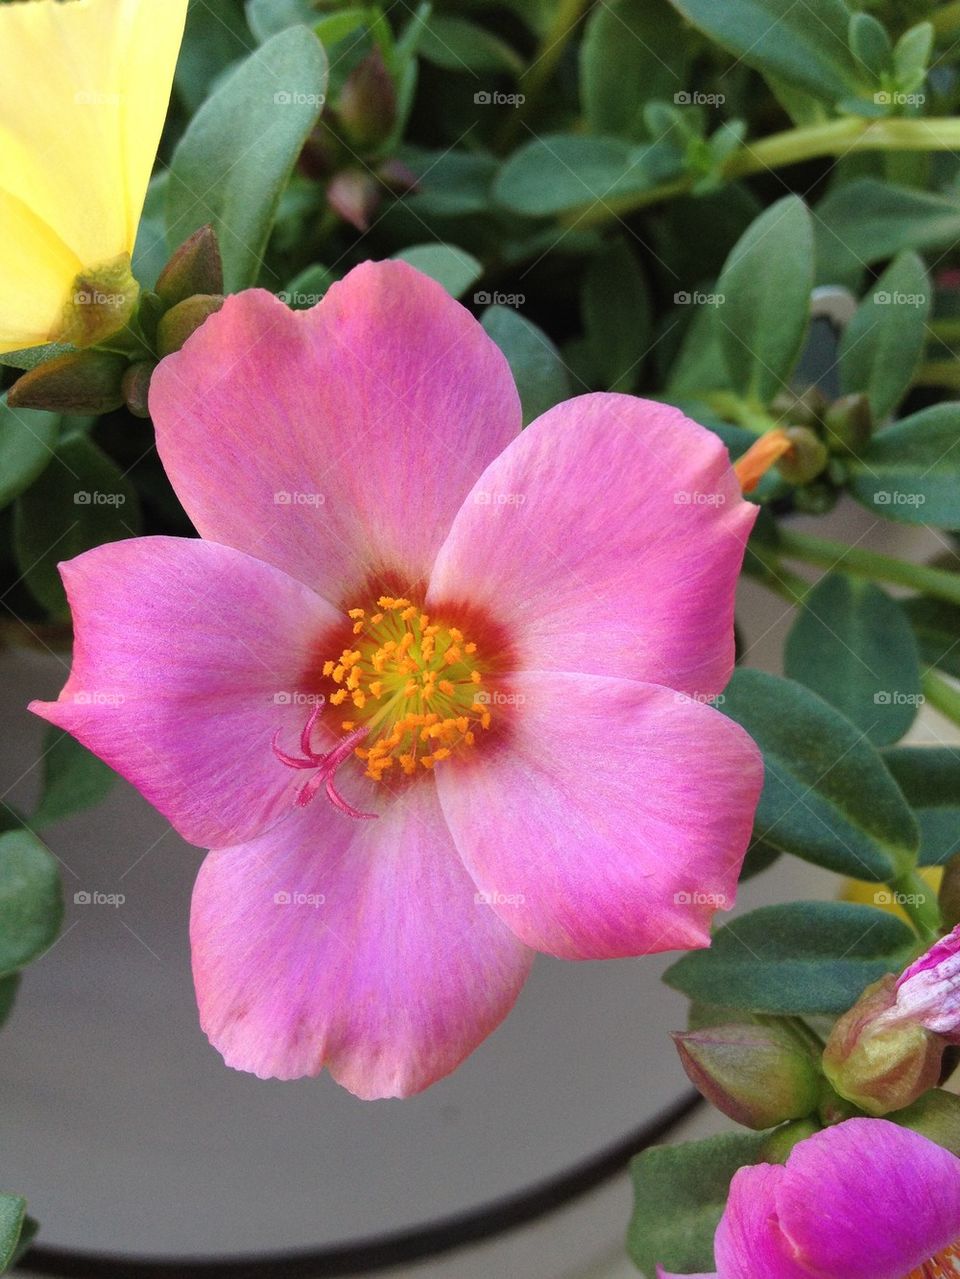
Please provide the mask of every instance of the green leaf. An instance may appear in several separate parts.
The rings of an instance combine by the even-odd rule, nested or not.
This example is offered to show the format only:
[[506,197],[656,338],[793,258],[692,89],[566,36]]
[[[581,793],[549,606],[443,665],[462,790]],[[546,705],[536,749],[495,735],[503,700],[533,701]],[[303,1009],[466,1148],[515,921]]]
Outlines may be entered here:
[[869,80],[879,83],[882,77],[892,69],[892,46],[884,26],[871,14],[860,12],[852,15],[849,26],[849,44],[854,57]]
[[903,746],[886,751],[883,758],[914,811],[920,827],[921,839],[918,861],[920,865],[942,865],[960,851],[960,749],[948,747]]
[[26,371],[34,368],[38,365],[58,356],[74,352],[78,348],[66,343],[51,343],[42,346],[32,347],[10,352],[0,353],[0,366],[6,366]]
[[52,944],[58,934],[63,912],[62,890],[58,865],[51,853],[30,831],[23,829],[0,834],[0,974],[12,973],[31,962]]
[[330,286],[335,280],[329,269],[321,264],[316,263],[306,267],[277,295],[293,309],[307,309],[319,303],[325,295]]
[[918,642],[921,658],[925,664],[937,667],[960,679],[960,645],[956,642],[960,634],[960,607],[932,598],[917,596],[904,601],[903,606]]
[[670,1271],[684,1274],[714,1270],[713,1238],[727,1199],[730,1181],[739,1168],[759,1161],[767,1133],[729,1132],[698,1141],[648,1148],[635,1157],[630,1165],[634,1191],[634,1207],[626,1241],[630,1258],[649,1279],[656,1279],[658,1263]]
[[948,247],[960,237],[960,206],[955,199],[892,185],[874,178],[864,178],[834,187],[816,208],[817,275],[819,283],[832,284],[855,279],[865,267],[888,258],[905,249],[921,250]]
[[614,0],[594,7],[587,21],[580,53],[580,93],[586,126],[595,134],[637,139],[644,137],[643,106],[652,99],[671,99],[684,88],[689,55],[680,22],[666,0]]
[[548,216],[642,192],[678,174],[681,166],[675,148],[663,142],[633,147],[625,140],[555,134],[532,140],[517,149],[505,163],[493,186],[494,199],[507,209],[529,216]]
[[516,52],[502,40],[479,25],[464,18],[433,13],[426,21],[419,41],[419,50],[422,57],[442,69],[461,72],[498,74],[505,71],[519,76],[524,70],[524,62]]
[[299,26],[278,33],[242,62],[197,112],[175,151],[171,162],[167,207],[167,238],[176,245],[205,223],[212,223],[218,235],[224,266],[226,292],[235,292],[256,283],[281,197],[300,152],[322,109],[327,79],[327,62],[321,45],[312,32]]
[[908,390],[924,349],[931,298],[930,281],[922,261],[912,252],[906,251],[896,257],[862,301],[842,337],[839,349],[841,393],[864,392],[869,397],[875,421],[880,421],[893,411]]
[[760,908],[717,930],[710,949],[689,953],[668,969],[663,979],[671,986],[700,1002],[776,1015],[837,1015],[849,1009],[866,986],[887,973],[901,970],[916,951],[916,935],[906,924],[887,912],[866,905],[844,902],[798,902]]
[[923,700],[918,650],[907,616],[899,604],[871,582],[834,572],[823,578],[804,601],[786,641],[785,674],[808,687],[841,712],[879,747],[898,741],[909,729]]
[[910,93],[919,87],[925,79],[934,41],[934,28],[930,22],[921,22],[910,28],[900,37],[894,49],[893,57],[895,78],[899,89],[903,92]]
[[549,337],[536,325],[506,305],[490,305],[482,317],[483,328],[506,356],[520,394],[524,426],[555,405],[570,397],[572,392],[569,374],[558,350]]
[[7,1269],[15,1257],[24,1226],[26,1207],[26,1201],[22,1196],[4,1193],[0,1193],[0,1273]]
[[43,742],[43,780],[40,801],[30,820],[30,826],[37,829],[60,820],[76,812],[99,804],[117,779],[112,769],[69,734],[50,724],[46,729]]
[[54,457],[61,421],[59,415],[37,410],[14,409],[8,406],[5,394],[0,400],[0,508],[5,507],[36,480]]
[[628,392],[636,388],[651,341],[652,323],[651,304],[646,282],[636,257],[625,240],[619,238],[610,242],[602,252],[588,260],[581,295],[584,330],[593,367],[598,370],[606,390]]
[[404,151],[401,158],[419,180],[417,193],[406,197],[404,203],[420,212],[425,211],[428,215],[457,216],[473,213],[486,213],[491,203],[491,186],[497,171],[497,162],[493,157],[483,154],[474,155],[455,151],[430,151],[417,149],[413,151]]
[[842,0],[805,0],[801,6],[790,0],[671,0],[675,7],[706,35],[749,65],[832,104],[846,96],[858,86],[858,73],[847,43],[850,12]]
[[850,459],[850,492],[873,512],[904,523],[931,525],[952,529],[960,527],[960,404],[949,402],[927,408],[876,434],[859,456]]
[[885,881],[911,867],[920,838],[915,819],[877,751],[851,722],[804,686],[759,671],[738,669],[726,689],[721,709],[750,733],[764,754],[765,778],[755,822],[755,836],[765,842],[836,872],[862,879]]
[[700,295],[684,291],[674,295],[678,305],[696,307],[688,324],[677,355],[670,370],[667,389],[671,399],[681,399],[731,389],[730,376],[724,356],[722,326],[719,317],[719,296],[716,292]]
[[102,543],[134,536],[139,532],[140,519],[137,492],[112,461],[84,436],[74,433],[62,439],[56,447],[54,460],[46,467],[36,482],[19,497],[14,508],[14,545],[18,567],[31,594],[54,615],[67,616],[66,598],[56,565]]
[[185,35],[181,46],[176,69],[175,84],[177,93],[190,115],[196,111],[226,70],[250,50],[250,37],[242,11],[235,0],[190,0]]
[[309,27],[314,26],[320,16],[315,0],[247,0],[245,10],[247,23],[256,40],[262,44],[268,41],[274,36],[291,27],[301,25]]
[[157,172],[149,184],[143,210],[138,228],[132,262],[133,273],[143,289],[152,289],[171,252],[166,240],[165,212],[170,171],[164,169]]
[[439,243],[428,243],[407,248],[394,256],[413,266],[439,283],[454,297],[460,298],[483,274],[483,265],[473,256],[455,245]]
[[724,301],[719,313],[721,346],[735,391],[764,405],[786,388],[803,343],[809,320],[810,295],[813,285],[813,238],[810,214],[797,196],[787,196],[770,207],[753,222],[731,252],[715,288]]

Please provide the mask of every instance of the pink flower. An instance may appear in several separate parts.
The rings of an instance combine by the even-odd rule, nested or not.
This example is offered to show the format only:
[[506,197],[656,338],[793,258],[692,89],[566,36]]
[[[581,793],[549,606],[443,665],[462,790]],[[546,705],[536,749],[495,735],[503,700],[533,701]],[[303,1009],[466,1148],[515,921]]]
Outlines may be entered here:
[[[946,1279],[960,1273],[960,1159],[922,1135],[881,1119],[851,1119],[796,1144],[784,1166],[764,1164],[739,1169],[732,1180],[728,1202],[715,1236],[716,1275],[691,1279]],[[681,1279],[660,1269],[661,1279]]]
[[363,1097],[413,1094],[450,1071],[499,1024],[517,998],[535,950],[566,958],[604,958],[707,945],[713,910],[731,905],[761,783],[761,756],[747,734],[705,702],[731,675],[733,591],[755,509],[743,501],[722,444],[674,409],[622,395],[587,395],[555,407],[522,433],[519,399],[505,359],[474,319],[436,284],[400,262],[360,265],[311,312],[294,313],[262,290],[236,295],[156,371],[150,396],[160,455],[201,540],[153,537],[101,546],[62,568],[77,629],[73,669],[59,700],[32,709],[72,733],[139,787],[187,840],[212,848],[195,885],[190,934],[202,1027],[230,1065],[269,1078],[317,1074],[325,1064],[342,1084]]
[[916,1023],[954,1043],[960,1043],[960,926],[958,926],[903,972],[896,984],[896,1004],[887,1017]]

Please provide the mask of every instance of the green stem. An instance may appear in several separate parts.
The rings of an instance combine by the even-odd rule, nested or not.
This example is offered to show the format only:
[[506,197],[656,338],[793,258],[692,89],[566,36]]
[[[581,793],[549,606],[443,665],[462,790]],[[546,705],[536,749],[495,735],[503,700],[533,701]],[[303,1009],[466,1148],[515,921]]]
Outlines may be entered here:
[[914,385],[954,388],[960,388],[960,360],[937,360],[923,363],[916,372],[913,381]]
[[[945,117],[907,119],[897,118],[870,120],[860,117],[846,117],[826,123],[789,130],[747,143],[730,156],[723,168],[723,175],[730,180],[820,157],[845,155],[854,151],[960,151],[960,119]],[[689,191],[697,180],[697,175],[691,174],[636,193],[586,206],[586,211],[568,213],[561,221],[575,222],[579,227],[601,224],[649,205]]]
[[779,531],[780,549],[785,556],[830,569],[838,569],[876,580],[901,585],[955,604],[960,604],[960,574],[924,565],[911,563],[856,546],[852,546],[807,534],[782,526]]
[[768,414],[760,403],[752,404],[735,393],[723,391],[717,391],[709,394],[706,398],[708,405],[721,415],[734,423],[759,435],[775,428],[780,424]]
[[535,109],[573,33],[591,0],[560,0],[551,23],[541,40],[533,60],[519,79],[518,87],[524,95],[524,100],[513,113],[502,130],[499,141],[504,149],[508,149],[515,140],[522,124]]
[[922,676],[922,686],[926,701],[947,718],[960,726],[960,689],[932,669],[928,669]]
[[940,938],[942,919],[936,894],[915,870],[909,870],[889,882],[889,886],[901,908],[908,915],[918,934],[927,943],[931,943]]
[[782,565],[775,557],[762,555],[756,552],[750,552],[745,560],[743,570],[745,574],[791,604],[802,605],[806,597],[814,586]]
[[929,15],[929,20],[933,26],[937,37],[950,36],[960,29],[960,2],[947,3]]

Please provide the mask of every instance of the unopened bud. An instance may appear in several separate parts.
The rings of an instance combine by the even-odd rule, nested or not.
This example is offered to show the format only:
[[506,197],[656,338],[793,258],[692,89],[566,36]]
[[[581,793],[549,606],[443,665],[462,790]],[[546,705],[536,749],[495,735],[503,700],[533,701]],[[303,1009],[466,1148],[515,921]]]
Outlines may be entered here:
[[829,513],[836,504],[838,496],[837,491],[834,486],[822,479],[818,479],[808,484],[796,488],[792,495],[794,507],[799,511],[807,514],[822,515]]
[[920,1133],[960,1157],[960,1098],[955,1094],[938,1088],[926,1093],[910,1106],[889,1116],[895,1122]]
[[811,385],[799,393],[787,390],[779,393],[772,402],[771,411],[778,419],[787,421],[793,425],[812,427],[818,426],[827,407],[826,398],[817,386]]
[[698,1090],[721,1112],[746,1127],[761,1130],[789,1120],[807,1117],[817,1108],[822,1081],[815,1062],[806,1046],[792,1032],[776,1024],[730,1023],[672,1035],[685,1071]]
[[70,352],[39,364],[19,378],[8,393],[7,400],[10,407],[48,410],[52,412],[99,415],[120,407],[123,402],[121,383],[128,362],[123,356],[93,350]]
[[327,201],[331,208],[343,219],[360,231],[368,230],[381,201],[382,193],[380,186],[372,176],[360,170],[346,170],[336,174],[327,187]]
[[827,466],[828,453],[825,443],[807,426],[791,426],[786,429],[786,435],[790,443],[790,448],[777,463],[778,469],[785,480],[795,485],[805,485],[821,474]]
[[392,194],[400,196],[415,192],[419,186],[419,180],[410,168],[397,159],[391,158],[377,168],[376,175],[379,180]]
[[160,320],[157,331],[157,342],[158,352],[162,358],[180,349],[197,328],[212,314],[218,311],[222,307],[224,299],[221,294],[192,296],[179,303],[166,313]]
[[388,137],[396,118],[396,94],[393,82],[379,50],[374,50],[358,64],[348,76],[338,97],[337,114],[345,137],[355,146],[362,149],[375,147]]
[[873,431],[873,420],[871,407],[866,394],[854,393],[838,398],[826,411],[823,418],[825,439],[830,450],[838,453],[856,455],[863,451],[870,439]]
[[793,1149],[799,1142],[806,1140],[820,1130],[820,1125],[812,1119],[800,1119],[777,1128],[762,1145],[758,1162],[784,1164]]
[[155,365],[147,360],[129,366],[123,376],[121,387],[125,405],[133,415],[143,418],[149,418],[148,397],[150,383]]
[[898,980],[888,975],[866,989],[855,1005],[837,1021],[828,1039],[823,1056],[824,1072],[836,1092],[871,1115],[880,1116],[906,1107],[938,1083],[945,1042],[917,1020],[903,1014],[898,1008]]
[[205,225],[193,233],[172,255],[160,273],[155,286],[156,293],[168,309],[195,295],[214,295],[222,293],[224,286],[222,261],[217,237],[212,225]]

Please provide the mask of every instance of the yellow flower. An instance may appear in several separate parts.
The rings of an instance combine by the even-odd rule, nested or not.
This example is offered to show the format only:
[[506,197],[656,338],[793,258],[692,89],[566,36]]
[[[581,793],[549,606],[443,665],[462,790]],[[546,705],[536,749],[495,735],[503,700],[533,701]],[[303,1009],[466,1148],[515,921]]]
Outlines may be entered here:
[[[850,879],[846,883],[841,894],[843,900],[875,906],[902,919],[909,924],[910,918],[897,898],[897,893],[884,884]],[[917,873],[920,879],[930,888],[932,897],[937,896],[943,876],[943,868],[938,866],[919,867]]]
[[21,0],[0,4],[0,336],[0,353],[60,340],[87,346],[122,326],[135,306],[138,288],[130,272],[130,257],[166,113],[188,0]]

